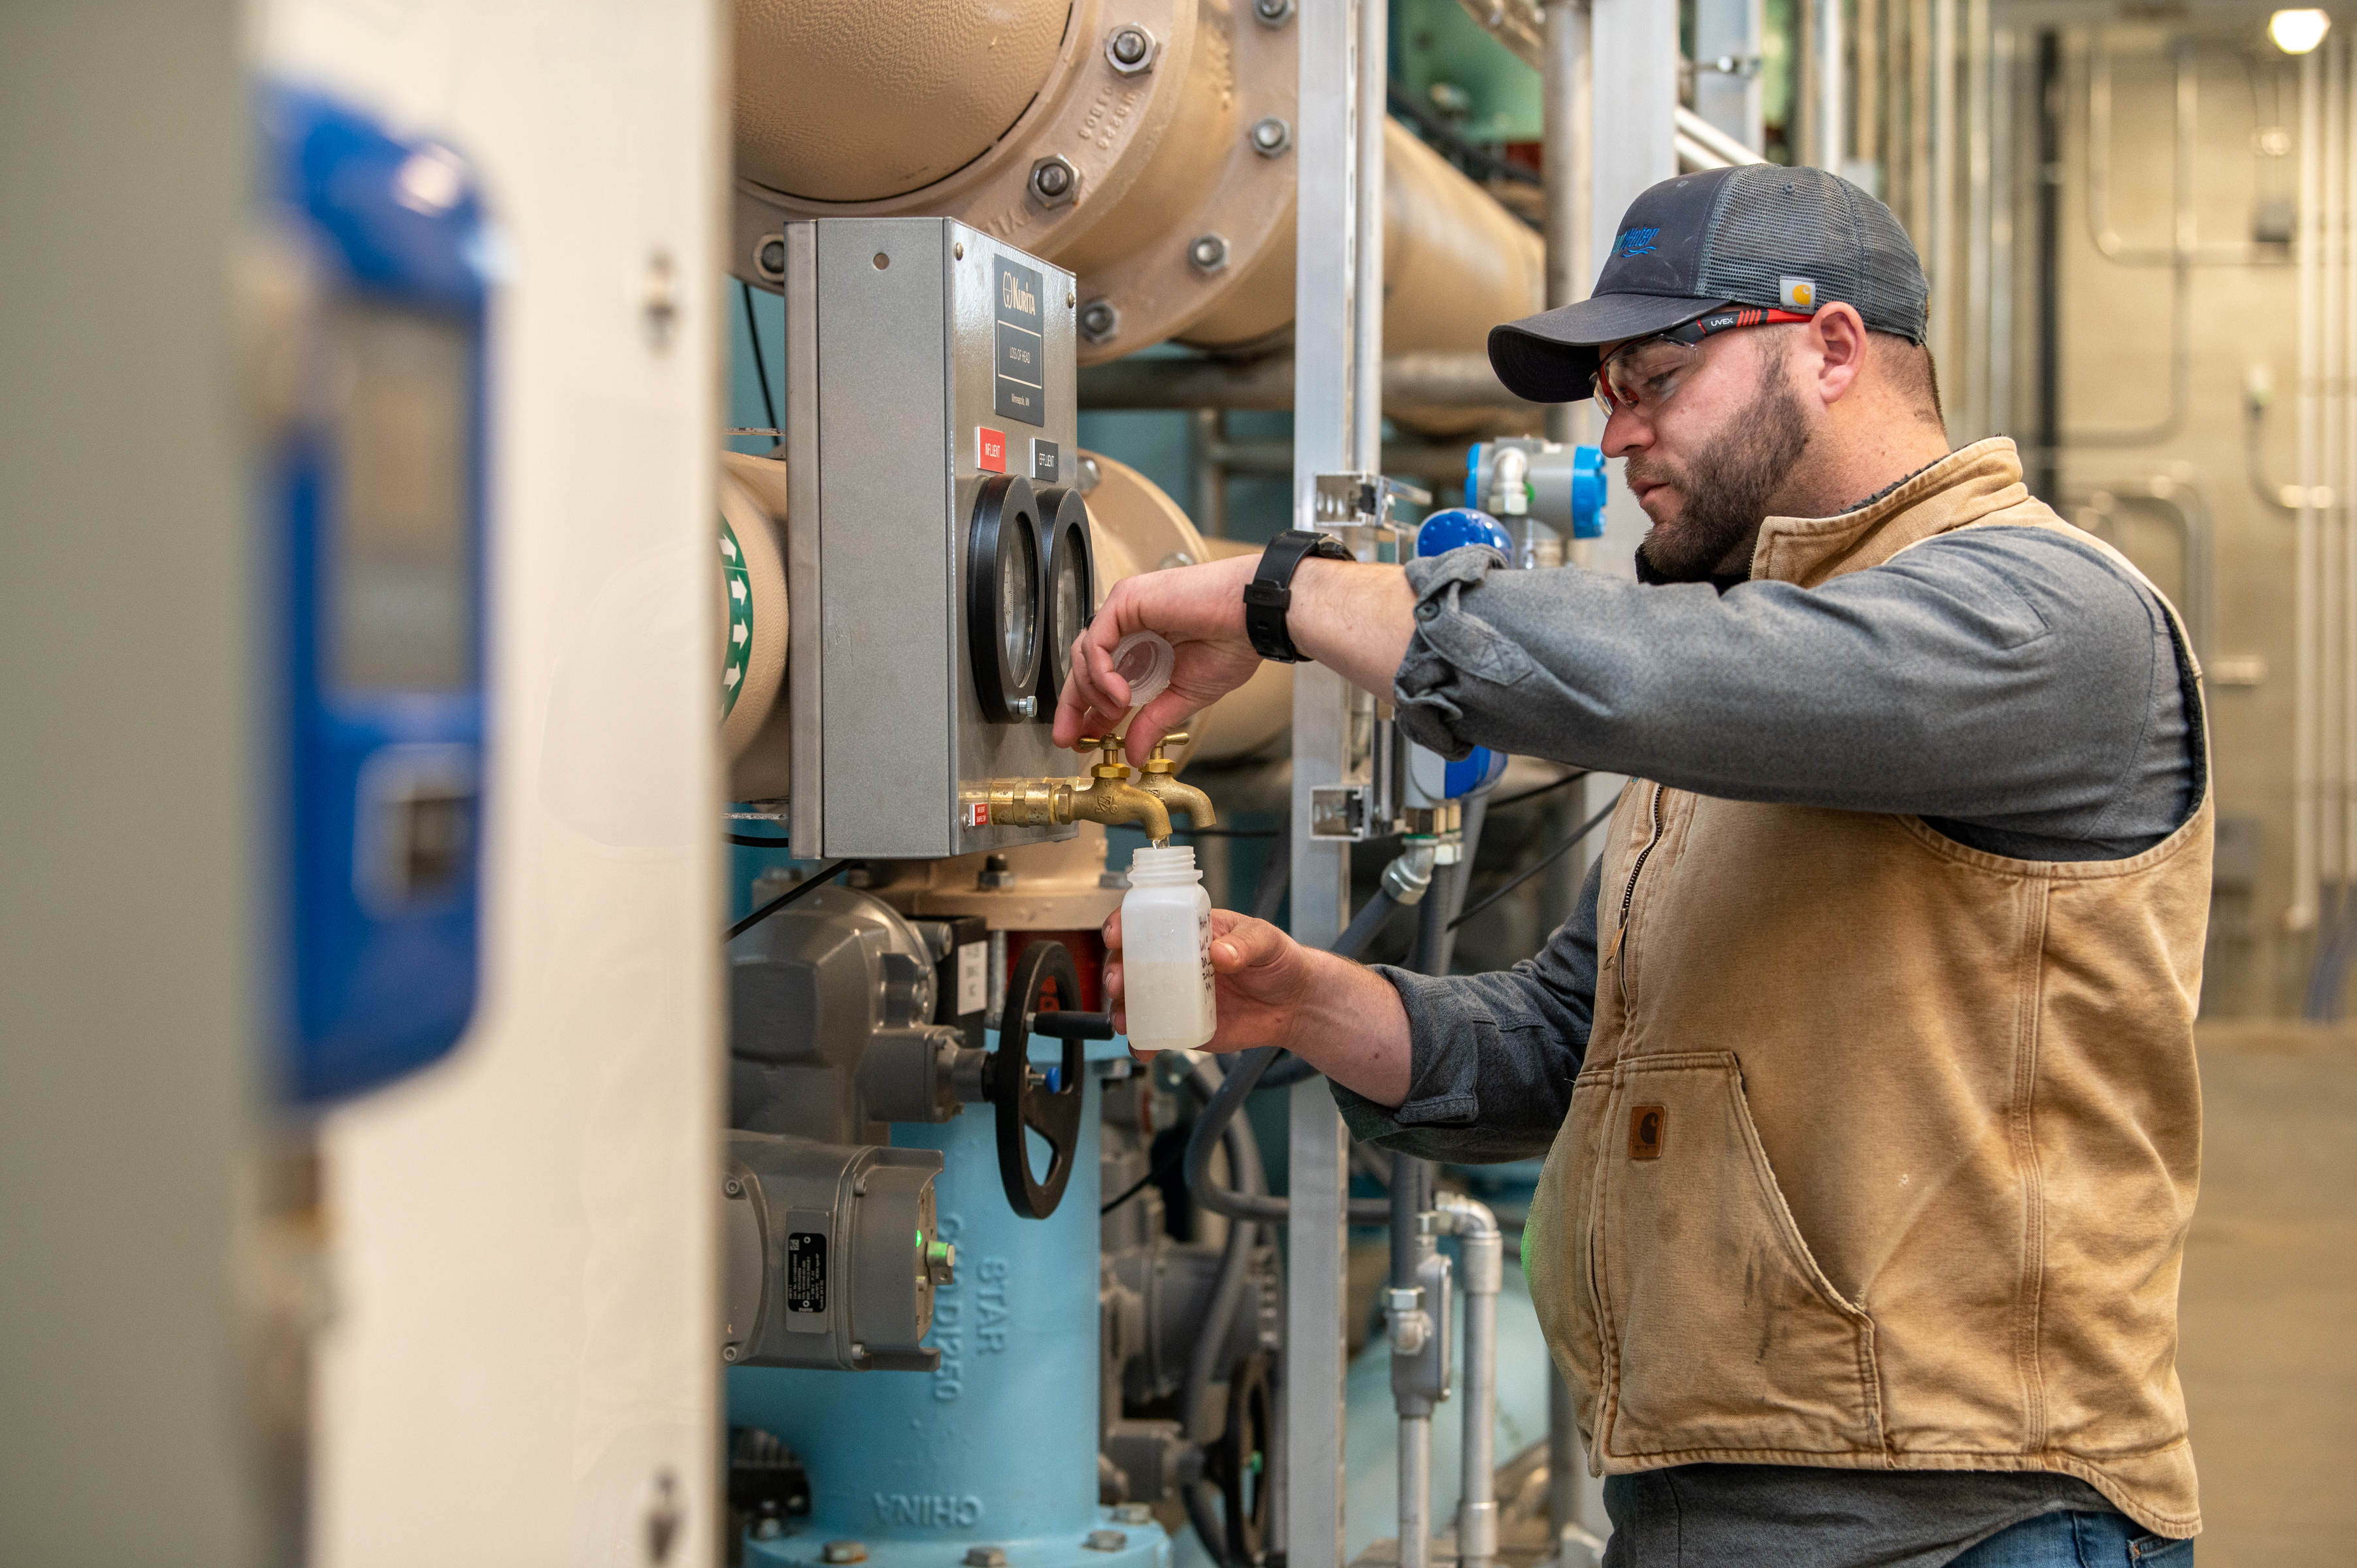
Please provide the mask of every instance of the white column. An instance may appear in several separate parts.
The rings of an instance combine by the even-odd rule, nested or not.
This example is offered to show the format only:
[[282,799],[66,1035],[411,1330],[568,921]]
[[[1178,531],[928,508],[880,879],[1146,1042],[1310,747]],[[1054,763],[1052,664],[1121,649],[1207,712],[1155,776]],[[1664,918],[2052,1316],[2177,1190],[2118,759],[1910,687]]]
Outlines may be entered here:
[[313,1560],[330,1568],[437,1563],[644,1563],[668,1519],[667,1565],[719,1560],[718,1142],[723,1118],[719,856],[712,608],[719,352],[738,309],[719,251],[727,167],[726,10],[712,3],[414,0],[394,6],[268,0],[256,23],[269,69],[323,85],[406,128],[443,137],[479,169],[500,242],[488,360],[491,732],[483,993],[471,1032],[445,1064],[330,1117],[324,1133],[339,1312],[319,1366]]

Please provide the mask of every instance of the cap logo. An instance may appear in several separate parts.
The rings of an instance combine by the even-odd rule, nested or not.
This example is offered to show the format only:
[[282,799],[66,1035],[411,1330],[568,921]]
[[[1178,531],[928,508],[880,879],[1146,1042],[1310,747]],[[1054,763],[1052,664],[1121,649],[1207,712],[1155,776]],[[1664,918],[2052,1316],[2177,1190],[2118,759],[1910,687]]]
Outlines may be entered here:
[[1815,287],[1813,278],[1786,275],[1779,279],[1781,302],[1784,309],[1812,311],[1815,308]]
[[1657,251],[1657,241],[1660,231],[1657,226],[1630,230],[1623,232],[1617,246],[1618,253],[1623,257],[1633,257],[1655,254]]

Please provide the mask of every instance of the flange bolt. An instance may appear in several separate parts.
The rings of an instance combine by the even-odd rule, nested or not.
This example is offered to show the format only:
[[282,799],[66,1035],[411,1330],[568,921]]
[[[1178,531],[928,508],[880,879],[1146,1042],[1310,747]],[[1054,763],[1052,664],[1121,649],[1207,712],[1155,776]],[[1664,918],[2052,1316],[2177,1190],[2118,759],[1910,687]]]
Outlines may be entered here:
[[1118,26],[1107,37],[1104,51],[1108,63],[1115,72],[1125,76],[1140,74],[1152,69],[1158,55],[1158,42],[1151,32],[1140,26],[1131,23]]
[[1190,263],[1199,271],[1208,274],[1221,272],[1228,263],[1230,248],[1224,237],[1216,233],[1208,233],[1197,237],[1189,245],[1188,253]]
[[979,1545],[967,1548],[963,1560],[967,1568],[1006,1568],[1007,1558],[1004,1548],[994,1545]]
[[1265,26],[1279,27],[1290,21],[1296,10],[1296,0],[1254,0],[1253,13],[1256,20]]
[[1117,308],[1110,300],[1099,298],[1089,301],[1082,307],[1078,322],[1081,334],[1092,343],[1103,343],[1114,338],[1120,330],[1120,316]]
[[1253,125],[1249,134],[1251,144],[1255,152],[1265,157],[1275,157],[1287,150],[1292,143],[1292,132],[1288,122],[1280,116],[1263,117]]
[[838,1540],[825,1542],[822,1549],[822,1561],[828,1564],[853,1564],[866,1562],[869,1553],[862,1541],[856,1540]]
[[1071,201],[1076,193],[1080,177],[1077,169],[1065,156],[1055,155],[1037,160],[1031,169],[1029,187],[1033,195],[1043,206],[1057,207]]

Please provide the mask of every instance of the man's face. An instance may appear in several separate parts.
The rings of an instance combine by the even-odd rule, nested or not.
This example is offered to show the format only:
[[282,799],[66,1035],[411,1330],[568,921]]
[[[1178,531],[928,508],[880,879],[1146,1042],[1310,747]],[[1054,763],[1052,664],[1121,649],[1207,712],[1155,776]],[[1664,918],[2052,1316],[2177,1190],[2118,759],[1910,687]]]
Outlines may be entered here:
[[1745,570],[1760,524],[1809,442],[1808,413],[1790,380],[1786,361],[1792,328],[1764,326],[1716,335],[1696,347],[1696,361],[1659,409],[1639,412],[1615,406],[1601,443],[1608,456],[1627,456],[1625,479],[1653,524],[1638,551],[1644,576],[1659,581],[1698,581]]

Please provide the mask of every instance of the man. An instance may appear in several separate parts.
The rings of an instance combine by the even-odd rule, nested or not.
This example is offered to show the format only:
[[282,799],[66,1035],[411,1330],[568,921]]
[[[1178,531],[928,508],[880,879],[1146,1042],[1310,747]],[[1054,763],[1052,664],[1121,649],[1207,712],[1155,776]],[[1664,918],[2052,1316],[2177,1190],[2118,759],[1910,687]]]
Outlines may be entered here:
[[1178,649],[1172,686],[1130,725],[1131,755],[1250,674],[1255,649],[1318,660],[1393,702],[1409,736],[1452,755],[1476,744],[1631,776],[1574,915],[1536,958],[1503,973],[1437,979],[1344,962],[1243,917],[1214,916],[1221,1050],[1282,1044],[1326,1072],[1357,1136],[1433,1159],[1546,1158],[1523,1262],[1614,1520],[1608,1563],[2035,1565],[2190,1563],[2200,1515],[2174,1353],[2176,1286],[2196,1179],[2200,1113],[2191,1039],[2207,907],[2212,822],[2198,672],[2171,610],[2127,563],[2027,496],[2010,441],[1948,450],[1922,334],[1926,285],[1910,244],[1878,201],[1821,170],[1750,166],[1665,181],[1632,205],[1592,298],[1492,332],[1491,359],[1510,390],[1542,402],[1593,394],[1609,413],[1603,440],[1652,521],[1635,585],[1582,571],[1516,572],[1476,548],[1396,568],[1327,559],[1289,549],[1125,581],[1082,639],[1056,724],[1064,744],[1126,706],[1108,652],[1131,629],[1159,629]]

